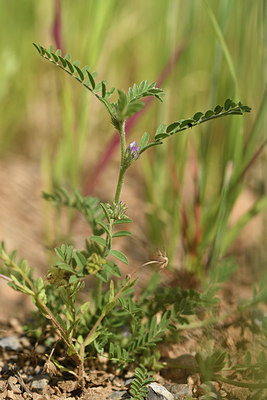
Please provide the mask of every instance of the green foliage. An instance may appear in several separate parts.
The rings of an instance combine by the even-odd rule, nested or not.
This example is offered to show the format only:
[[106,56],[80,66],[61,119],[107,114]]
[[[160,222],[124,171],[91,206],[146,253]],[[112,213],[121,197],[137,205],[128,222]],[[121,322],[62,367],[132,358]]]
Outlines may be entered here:
[[194,127],[202,123],[218,118],[230,115],[241,115],[246,112],[250,112],[251,108],[242,104],[241,102],[235,103],[231,99],[227,99],[224,104],[224,106],[217,105],[213,110],[208,110],[204,113],[200,112],[196,112],[192,117],[186,120],[182,119],[176,122],[171,123],[167,127],[161,123],[155,135],[155,140],[161,140],[166,138],[174,134],[182,131],[186,129]]
[[146,386],[150,383],[151,383],[155,380],[151,377],[151,373],[148,372],[142,364],[140,364],[140,366],[135,369],[134,378],[132,382],[131,383],[130,389],[131,399],[134,400],[144,400],[146,397],[148,390]]
[[250,112],[251,108],[242,104],[241,102],[236,103],[229,99],[227,99],[224,104],[224,107],[217,105],[213,110],[209,110],[204,113],[200,112],[196,112],[192,118],[186,120],[182,119],[176,122],[174,122],[166,126],[166,124],[160,124],[156,131],[153,142],[148,143],[149,135],[147,132],[144,134],[141,142],[141,153],[150,148],[158,145],[163,143],[162,140],[167,138],[177,133],[183,132],[187,129],[194,127],[200,124],[214,119],[231,115],[242,115],[246,112]]
[[100,235],[104,232],[106,225],[103,224],[104,213],[99,203],[98,199],[89,196],[83,197],[79,190],[75,189],[74,196],[72,196],[68,193],[66,189],[62,188],[58,188],[55,192],[51,194],[43,192],[42,196],[45,200],[53,202],[57,207],[63,207],[63,206],[75,209],[83,214],[87,221],[91,227],[94,235]]
[[132,324],[132,330],[133,336],[129,343],[129,351],[139,354],[148,350],[151,351],[155,347],[158,342],[162,341],[164,335],[169,328],[171,320],[170,319],[170,312],[166,312],[162,314],[159,324],[157,322],[157,318],[155,314],[154,316],[142,324],[140,320]]
[[[117,102],[109,103],[108,98],[115,92],[113,86],[108,92],[106,88],[107,81],[100,81],[97,85],[95,81],[96,75],[95,71],[91,73],[89,67],[85,65],[82,69],[77,65],[81,63],[78,60],[72,63],[69,55],[62,57],[59,49],[54,52],[52,46],[50,46],[49,51],[44,47],[35,43],[32,43],[42,57],[56,65],[72,76],[92,93],[96,96],[96,98],[102,102],[111,116],[112,122],[116,129],[118,129],[121,122],[126,120],[130,116],[139,111],[143,108],[144,103],[138,100],[148,96],[154,96],[162,102],[163,90],[155,87],[155,82],[150,83],[147,81],[142,81],[138,87],[135,83],[134,87],[129,89],[128,95],[122,90],[118,90],[118,98]],[[97,94],[101,91],[101,95]]]
[[[198,364],[198,368],[202,381],[208,383],[212,381],[224,382],[225,383],[243,388],[249,389],[252,393],[249,399],[264,399],[265,397],[267,386],[266,382],[267,374],[267,360],[266,353],[263,351],[253,357],[250,351],[247,351],[242,362],[234,364],[229,353],[223,352],[218,350],[210,354],[205,354],[196,353],[196,360]],[[228,377],[219,373],[224,371],[224,370],[228,372]],[[237,376],[239,376],[239,380],[237,380]],[[254,357],[255,361],[252,360]]]
[[114,126],[117,127],[117,121],[122,121],[131,116],[142,109],[144,105],[144,102],[138,101],[145,97],[152,96],[156,97],[158,100],[162,101],[162,96],[164,96],[163,90],[154,86],[157,84],[153,81],[150,85],[147,80],[141,82],[139,86],[135,84],[128,89],[128,95],[123,91],[118,89],[119,98],[117,103],[112,103],[113,108],[114,112],[113,118],[114,122]]
[[[115,89],[113,88],[108,92],[106,92],[106,81],[101,81],[96,85],[93,77],[96,73],[90,74],[88,65],[82,69],[78,68],[76,61],[74,65],[70,61],[70,56],[63,58],[59,58],[60,50],[58,50],[54,53],[52,47],[48,50],[42,46],[33,43],[40,55],[60,68],[72,76],[82,84],[103,103],[111,117],[112,122],[115,128],[120,132],[123,124],[126,119],[142,109],[145,104],[139,100],[145,97],[153,96],[162,101],[162,96],[164,96],[163,90],[155,86],[155,82],[142,81],[139,86],[135,84],[128,89],[128,95],[122,90],[118,90],[118,98],[117,102],[109,103],[108,99]],[[230,115],[241,115],[246,112],[250,112],[251,108],[242,104],[241,102],[236,103],[230,99],[226,99],[224,106],[217,105],[213,110],[208,110],[204,113],[200,112],[196,112],[191,119],[182,119],[169,125],[161,124],[156,131],[154,142],[148,143],[148,135],[146,132],[142,142],[141,153],[150,148],[157,145],[162,144],[162,140],[174,134],[208,121],[218,118]],[[86,79],[82,70],[87,72],[88,78]],[[102,96],[97,95],[102,88]]]
[[230,279],[232,275],[237,269],[237,264],[233,258],[228,258],[218,263],[214,267],[210,268],[209,273],[209,278],[207,282],[204,282],[203,290],[200,296],[201,301],[207,305],[210,304],[215,304],[219,302],[219,298],[215,297],[216,293],[221,289],[222,284]]
[[217,372],[222,370],[225,364],[225,359],[226,353],[224,353],[220,351],[217,351],[212,354],[205,357],[199,353],[196,354],[196,359],[198,363],[201,379],[203,382],[212,381],[213,375]]

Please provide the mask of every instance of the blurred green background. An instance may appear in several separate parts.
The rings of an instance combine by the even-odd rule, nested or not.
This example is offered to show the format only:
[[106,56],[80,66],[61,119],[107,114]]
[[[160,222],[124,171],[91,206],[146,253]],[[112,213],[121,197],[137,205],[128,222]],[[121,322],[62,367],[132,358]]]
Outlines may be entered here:
[[[153,103],[129,134],[138,141],[145,130],[153,134],[159,124],[190,117],[197,111],[204,111],[223,102],[229,97],[252,107],[252,112],[242,117],[225,118],[197,128],[184,135],[170,139],[168,144],[146,153],[137,169],[143,190],[147,235],[153,246],[166,246],[171,260],[176,260],[182,241],[183,251],[194,255],[197,261],[188,261],[189,265],[200,262],[198,254],[210,246],[209,241],[220,223],[218,212],[223,184],[231,161],[234,161],[234,174],[240,175],[264,140],[264,96],[266,76],[266,33],[265,28],[267,4],[265,0],[225,0],[221,1],[183,0],[63,0],[29,1],[0,0],[0,58],[1,62],[0,87],[0,149],[2,159],[19,157],[40,162],[42,167],[42,188],[49,190],[54,185],[84,189],[84,185],[113,135],[113,129],[103,108],[89,93],[68,76],[39,57],[31,42],[39,43],[47,47],[60,45],[63,53],[70,53],[73,60],[78,59],[98,72],[99,79],[107,79],[109,85],[125,89],[145,79],[152,81],[157,80],[162,71],[179,50],[179,55],[167,73],[161,86],[166,92],[164,104]],[[252,192],[255,202],[262,198],[265,186],[263,151],[246,175],[246,188]],[[244,189],[239,186],[225,208],[227,222],[234,205]],[[197,188],[198,201],[202,211],[201,221],[196,220],[196,198],[193,191]],[[214,219],[218,224],[209,228],[206,237],[202,230]],[[183,216],[194,221],[186,225],[187,233],[183,232]],[[255,214],[264,209],[261,203]],[[205,238],[196,242],[199,233]],[[187,205],[187,212],[183,213],[183,204]],[[241,229],[237,230],[234,240]]]

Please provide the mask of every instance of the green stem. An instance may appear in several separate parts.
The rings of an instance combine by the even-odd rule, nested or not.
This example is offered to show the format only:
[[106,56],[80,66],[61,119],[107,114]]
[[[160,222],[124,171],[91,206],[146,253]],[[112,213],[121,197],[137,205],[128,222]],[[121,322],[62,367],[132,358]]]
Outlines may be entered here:
[[213,325],[233,315],[234,312],[228,312],[230,313],[226,313],[217,317],[216,317],[201,321],[193,322],[187,325],[179,325],[175,328],[178,330],[186,330],[190,329],[201,328],[211,325]]
[[96,296],[97,299],[96,304],[96,309],[100,307],[100,303],[102,296],[102,291],[103,283],[101,279],[97,278]]
[[178,330],[185,330],[199,328],[203,328],[212,325],[214,325],[230,317],[236,316],[234,317],[236,318],[244,312],[248,311],[249,310],[257,304],[257,301],[250,300],[247,304],[241,305],[235,310],[225,313],[216,317],[212,317],[208,319],[206,319],[202,321],[198,321],[183,325],[179,325],[175,328]]
[[[125,163],[126,144],[125,125],[125,121],[124,121],[119,124],[118,132],[120,136],[121,152],[120,170],[118,179],[117,184],[114,201],[116,205],[117,204],[119,203],[120,196],[122,188],[124,177],[127,167]],[[109,254],[111,248],[112,236],[114,221],[115,220],[111,219],[109,221],[109,231],[106,236],[106,244],[104,252],[104,257],[107,258]]]
[[238,382],[224,377],[220,375],[214,375],[213,378],[213,380],[219,381],[235,386],[244,388],[255,389],[263,389],[267,388],[267,383],[262,383],[244,382]]
[[120,172],[117,185],[115,197],[115,202],[118,203],[119,203],[119,200],[122,188],[124,177],[125,171],[126,171],[124,167],[122,165],[120,168]]
[[[8,257],[4,257],[1,254],[0,257],[5,263],[9,268],[11,268],[20,274],[26,283],[28,284],[27,289],[30,289],[30,292],[27,294],[34,298],[37,308],[42,312],[43,316],[52,322],[54,326],[58,329],[58,333],[66,344],[69,349],[71,345],[75,350],[74,346],[72,346],[72,342],[67,333],[47,306],[40,298],[38,293],[32,281],[22,269],[14,262]],[[20,291],[26,294],[23,285],[20,285],[16,282],[11,279],[11,280],[18,289]],[[79,355],[76,350],[75,359],[79,359]]]
[[123,121],[120,125],[119,131],[121,148],[121,156],[120,171],[118,180],[117,185],[115,196],[115,203],[119,203],[120,196],[122,188],[123,183],[124,175],[126,171],[125,164],[126,141],[125,130],[125,121]]
[[222,189],[218,211],[216,225],[216,231],[211,250],[210,257],[208,263],[208,268],[214,268],[214,272],[217,273],[216,267],[222,253],[222,246],[225,235],[226,227],[228,220],[229,215],[231,210],[229,206],[228,196],[229,188],[229,183],[232,173],[232,166],[230,163],[226,168],[225,177]]
[[[215,374],[214,376],[213,374],[212,380],[219,381],[238,387],[253,389],[262,389],[267,388],[267,383],[263,383],[245,382],[240,382],[233,380],[227,378],[219,374]],[[176,368],[183,369],[190,369],[195,372],[200,372],[199,368],[193,368],[192,366],[181,364],[174,361],[176,360],[168,360],[165,362],[163,362],[164,367],[178,369]],[[231,367],[227,370],[231,371]],[[224,371],[226,370],[225,368]]]
[[[81,381],[83,380],[84,370],[85,349],[86,346],[90,340],[90,339],[95,332],[99,326],[101,322],[106,315],[108,311],[103,310],[101,314],[97,320],[89,333],[82,344],[80,346],[80,351],[79,358],[80,362],[79,369],[79,380]],[[120,296],[121,294],[129,284],[130,281],[132,281],[132,278],[129,278],[123,286],[116,295],[112,301],[115,305],[115,303]]]

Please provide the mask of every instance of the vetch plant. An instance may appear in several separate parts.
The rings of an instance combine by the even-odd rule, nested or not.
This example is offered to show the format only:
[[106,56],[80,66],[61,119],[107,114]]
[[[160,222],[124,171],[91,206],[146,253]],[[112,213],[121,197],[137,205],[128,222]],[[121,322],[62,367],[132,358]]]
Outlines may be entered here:
[[[116,248],[117,238],[129,236],[130,232],[119,227],[132,222],[126,213],[128,207],[121,201],[121,192],[126,171],[148,148],[161,145],[165,139],[206,122],[222,117],[234,115],[242,115],[251,110],[248,106],[227,99],[224,103],[204,112],[197,111],[191,118],[181,119],[167,125],[162,123],[156,131],[154,137],[151,141],[148,131],[144,133],[139,144],[134,140],[126,144],[125,125],[127,118],[144,108],[143,98],[149,96],[155,97],[158,101],[163,101],[164,92],[153,82],[144,81],[129,88],[127,93],[121,89],[117,91],[118,96],[116,101],[109,101],[115,91],[114,87],[109,89],[106,80],[96,82],[96,74],[88,66],[82,67],[78,61],[73,63],[69,55],[63,57],[60,50],[54,51],[52,47],[48,49],[40,45],[33,44],[40,55],[73,77],[95,96],[104,106],[120,138],[120,165],[114,199],[109,203],[104,203],[93,197],[85,197],[76,189],[73,195],[61,188],[52,193],[43,193],[43,198],[59,206],[72,208],[78,211],[84,216],[91,228],[92,234],[85,241],[85,248],[79,250],[66,243],[54,248],[58,261],[50,267],[45,280],[33,277],[33,271],[22,258],[17,260],[16,252],[8,253],[3,242],[0,251],[0,257],[3,263],[1,278],[5,279],[12,288],[30,296],[38,311],[35,315],[37,326],[45,328],[48,323],[53,326],[56,335],[67,352],[64,360],[60,364],[54,355],[57,339],[44,367],[51,371],[51,362],[58,368],[73,374],[82,386],[84,382],[86,363],[96,358],[98,353],[121,367],[131,364],[140,365],[136,372],[130,393],[136,396],[137,388],[143,389],[138,398],[143,398],[146,391],[142,388],[151,379],[145,368],[160,368],[160,353],[155,350],[156,345],[170,332],[179,331],[183,326],[191,328],[188,316],[197,314],[197,309],[202,306],[206,309],[212,308],[216,301],[215,295],[221,283],[227,279],[233,270],[232,266],[225,265],[211,279],[212,285],[201,294],[193,290],[185,291],[178,288],[156,291],[158,283],[156,276],[152,279],[138,299],[133,300],[133,288],[140,269],[153,265],[163,268],[167,266],[168,260],[166,254],[159,253],[157,259],[148,261],[123,279],[123,267],[119,267],[114,260],[128,265],[128,257]],[[88,301],[80,303],[79,294],[85,285],[85,280],[89,275],[96,281],[88,296]],[[69,366],[70,361],[74,364],[74,368]]]

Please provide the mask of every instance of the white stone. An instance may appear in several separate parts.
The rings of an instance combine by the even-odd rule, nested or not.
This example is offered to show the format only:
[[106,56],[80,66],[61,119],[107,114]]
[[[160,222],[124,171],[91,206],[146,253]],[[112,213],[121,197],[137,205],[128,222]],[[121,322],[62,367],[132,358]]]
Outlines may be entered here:
[[161,385],[157,383],[153,382],[148,387],[149,389],[147,397],[147,400],[174,400],[174,396],[165,388]]

